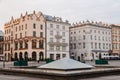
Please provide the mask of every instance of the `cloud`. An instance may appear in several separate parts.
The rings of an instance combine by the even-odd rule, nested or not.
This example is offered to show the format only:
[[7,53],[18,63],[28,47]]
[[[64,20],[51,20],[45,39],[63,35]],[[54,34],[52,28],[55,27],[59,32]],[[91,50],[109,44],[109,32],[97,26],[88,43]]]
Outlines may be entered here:
[[21,12],[22,13],[24,14],[27,10],[30,14],[33,10],[40,11],[41,11],[45,14],[47,14],[55,16],[64,17],[62,18],[67,19],[71,22],[76,22],[83,20],[87,20],[87,19],[91,20],[102,21],[110,23],[120,23],[120,17],[119,19],[120,13],[120,8],[119,10],[120,4],[120,0],[28,0],[0,0],[0,29],[4,30],[3,29],[3,25],[10,20],[11,16],[14,16],[15,18],[20,16]]

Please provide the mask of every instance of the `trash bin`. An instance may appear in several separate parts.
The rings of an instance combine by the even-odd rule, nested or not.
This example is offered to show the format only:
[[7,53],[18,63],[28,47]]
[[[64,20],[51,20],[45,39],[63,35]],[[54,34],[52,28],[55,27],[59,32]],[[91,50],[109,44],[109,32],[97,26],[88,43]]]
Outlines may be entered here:
[[108,60],[95,60],[95,64],[108,64]]
[[28,61],[27,60],[23,60],[22,62],[22,66],[28,66]]
[[19,62],[18,61],[14,61],[14,66],[19,66]]
[[46,64],[54,61],[55,60],[47,59],[46,60]]

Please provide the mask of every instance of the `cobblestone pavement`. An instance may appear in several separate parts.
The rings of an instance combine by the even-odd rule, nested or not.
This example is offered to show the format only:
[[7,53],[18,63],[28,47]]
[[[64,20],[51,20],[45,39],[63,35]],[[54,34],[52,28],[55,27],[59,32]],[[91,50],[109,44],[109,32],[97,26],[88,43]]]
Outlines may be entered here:
[[113,76],[109,76],[99,77],[86,79],[78,79],[81,80],[120,80],[120,75],[116,75],[116,77],[114,74]]

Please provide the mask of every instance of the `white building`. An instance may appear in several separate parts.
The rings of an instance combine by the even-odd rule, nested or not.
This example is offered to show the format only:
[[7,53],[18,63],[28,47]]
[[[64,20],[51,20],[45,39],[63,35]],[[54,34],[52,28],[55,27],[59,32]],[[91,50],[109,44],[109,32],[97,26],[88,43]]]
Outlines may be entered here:
[[84,60],[82,59],[89,60],[90,60],[102,58],[105,56],[110,55],[108,54],[110,50],[112,50],[111,32],[111,26],[107,25],[108,24],[104,24],[101,22],[92,22],[88,21],[84,22],[84,20],[82,23],[78,23],[73,25],[70,29],[70,54],[72,58],[79,60]]
[[55,60],[65,57],[69,57],[69,29],[70,25],[67,20],[65,21],[64,22],[61,18],[57,17],[54,17],[46,15],[44,15],[46,19],[46,50],[47,58],[49,58]]

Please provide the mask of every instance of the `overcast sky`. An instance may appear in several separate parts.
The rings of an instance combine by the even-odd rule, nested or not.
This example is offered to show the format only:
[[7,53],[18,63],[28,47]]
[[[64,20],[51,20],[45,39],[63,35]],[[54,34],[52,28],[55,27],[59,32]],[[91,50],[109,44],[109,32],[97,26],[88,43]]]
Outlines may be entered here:
[[76,22],[78,22],[84,20],[102,21],[104,22],[111,23],[120,24],[120,0],[0,0],[0,30],[3,30],[4,28],[4,23],[8,22],[10,20],[11,16],[14,16],[15,18],[20,16],[21,13],[25,14],[26,10],[27,11],[31,14],[34,9],[36,12],[40,11],[46,14],[54,16],[62,17],[64,19],[68,19],[71,23]]

